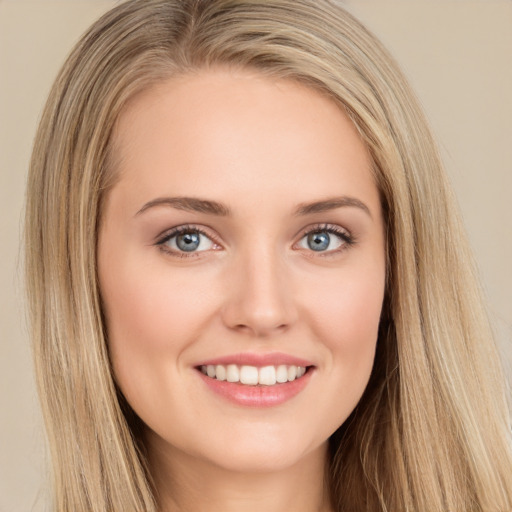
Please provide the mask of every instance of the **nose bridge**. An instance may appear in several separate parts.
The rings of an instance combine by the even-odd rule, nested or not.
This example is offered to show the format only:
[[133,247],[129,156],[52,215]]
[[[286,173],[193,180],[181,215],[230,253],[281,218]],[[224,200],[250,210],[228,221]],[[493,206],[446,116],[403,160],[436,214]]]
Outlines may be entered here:
[[229,327],[250,332],[257,336],[266,336],[277,330],[282,330],[289,326],[295,319],[291,278],[290,273],[281,255],[272,244],[267,243],[252,247],[238,254],[235,258],[236,262],[230,272],[229,289],[225,311],[225,320]]

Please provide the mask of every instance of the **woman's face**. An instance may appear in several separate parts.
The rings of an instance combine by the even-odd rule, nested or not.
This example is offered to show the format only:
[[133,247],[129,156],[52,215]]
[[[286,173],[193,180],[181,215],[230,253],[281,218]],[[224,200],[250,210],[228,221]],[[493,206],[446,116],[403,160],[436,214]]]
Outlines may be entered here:
[[116,381],[132,408],[146,425],[149,448],[182,460],[193,459],[236,471],[271,470],[288,467],[325,448],[328,437],[345,421],[360,399],[372,370],[385,283],[385,241],[379,193],[372,177],[369,155],[347,116],[332,101],[305,86],[241,71],[211,70],[179,77],[146,91],[131,102],[121,117],[113,140],[119,180],[110,193],[103,214],[98,251],[100,285],[106,316],[109,348]]

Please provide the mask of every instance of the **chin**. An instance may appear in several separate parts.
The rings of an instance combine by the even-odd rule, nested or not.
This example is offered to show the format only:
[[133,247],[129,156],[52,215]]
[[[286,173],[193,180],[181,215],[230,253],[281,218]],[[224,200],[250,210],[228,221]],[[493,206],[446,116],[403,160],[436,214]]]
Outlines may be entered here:
[[327,439],[307,441],[307,438],[296,433],[292,435],[289,431],[281,435],[272,435],[266,432],[230,435],[228,441],[209,446],[202,454],[197,454],[219,468],[236,473],[267,473],[278,472],[292,467],[300,463],[303,464],[308,458],[320,455],[323,461],[327,446]]

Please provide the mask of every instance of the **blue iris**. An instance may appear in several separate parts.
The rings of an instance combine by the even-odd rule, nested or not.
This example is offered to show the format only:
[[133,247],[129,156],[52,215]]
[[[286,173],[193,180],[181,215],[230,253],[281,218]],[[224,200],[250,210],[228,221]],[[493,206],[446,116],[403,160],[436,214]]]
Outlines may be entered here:
[[190,232],[191,233],[186,233],[176,236],[176,244],[179,249],[186,252],[190,252],[195,251],[199,247],[200,243],[200,233]]
[[307,243],[309,248],[314,251],[322,251],[326,250],[329,246],[330,242],[330,235],[326,232],[312,232],[307,237]]

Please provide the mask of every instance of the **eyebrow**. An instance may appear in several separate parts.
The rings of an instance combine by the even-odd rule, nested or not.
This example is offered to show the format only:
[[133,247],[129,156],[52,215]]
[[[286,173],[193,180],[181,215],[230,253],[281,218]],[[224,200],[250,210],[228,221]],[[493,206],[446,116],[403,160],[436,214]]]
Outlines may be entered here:
[[295,215],[300,216],[311,214],[324,212],[343,207],[353,207],[361,209],[372,218],[371,212],[366,204],[359,200],[359,199],[347,196],[342,196],[340,197],[335,197],[310,203],[304,203],[299,205],[295,212]]
[[[152,208],[160,206],[166,206],[187,211],[227,217],[231,215],[231,210],[224,204],[214,201],[191,197],[161,197],[148,202],[135,214],[137,216]],[[329,211],[343,207],[352,207],[359,208],[372,218],[371,213],[367,205],[358,199],[347,196],[335,197],[309,203],[303,203],[298,206],[294,212],[294,216],[302,216]]]
[[229,216],[231,213],[228,207],[220,203],[213,201],[191,197],[165,197],[152,200],[145,204],[136,214],[136,216],[141,214],[151,208],[159,206],[167,206],[182,210],[221,216]]

